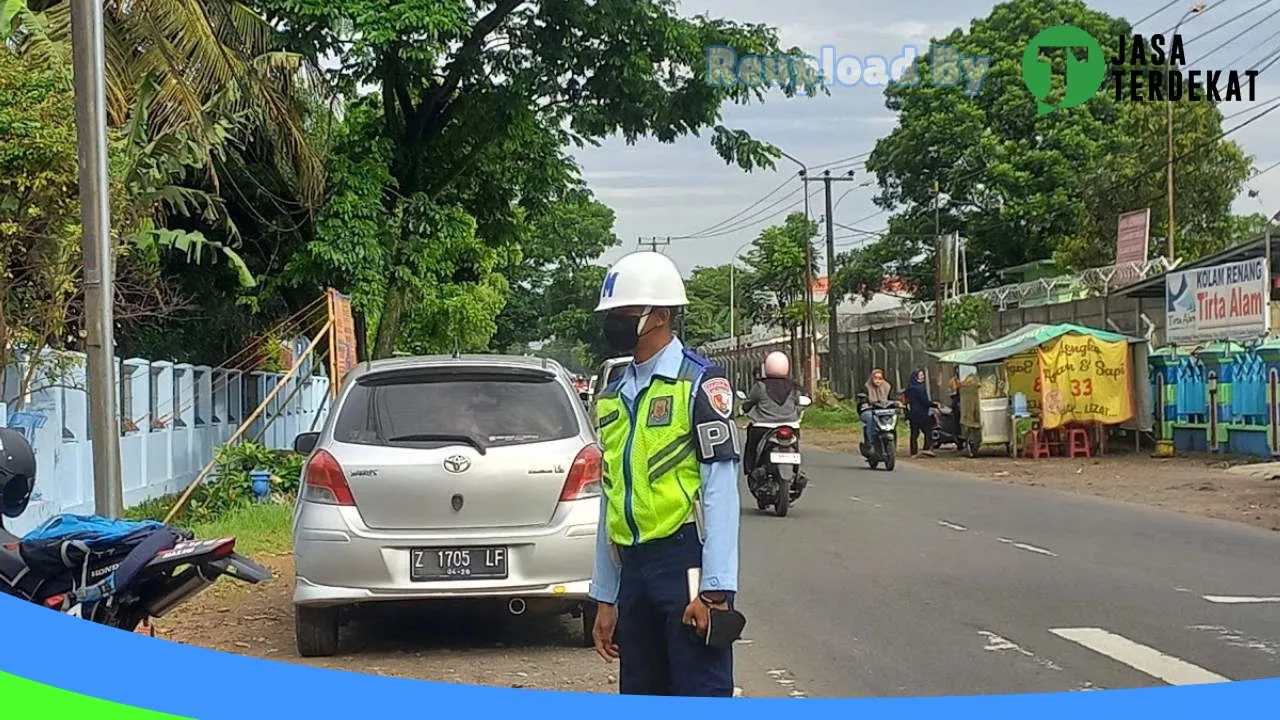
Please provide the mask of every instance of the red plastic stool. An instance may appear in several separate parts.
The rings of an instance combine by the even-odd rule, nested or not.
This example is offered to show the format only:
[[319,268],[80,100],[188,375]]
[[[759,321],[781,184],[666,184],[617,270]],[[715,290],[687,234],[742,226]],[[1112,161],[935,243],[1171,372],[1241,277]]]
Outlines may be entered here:
[[1082,428],[1071,428],[1068,432],[1068,447],[1067,451],[1068,457],[1074,458],[1079,457],[1091,457],[1091,450],[1088,430]]
[[1041,430],[1032,430],[1027,432],[1024,436],[1022,452],[1024,458],[1037,459],[1042,458],[1046,458],[1050,456],[1050,448],[1047,435]]

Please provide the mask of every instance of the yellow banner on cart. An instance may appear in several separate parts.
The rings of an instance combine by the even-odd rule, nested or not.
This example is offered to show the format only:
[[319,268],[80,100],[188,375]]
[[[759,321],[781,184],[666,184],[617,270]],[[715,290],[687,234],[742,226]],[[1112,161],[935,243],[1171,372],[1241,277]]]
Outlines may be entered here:
[[1133,418],[1128,342],[1123,341],[1107,342],[1088,336],[1071,334],[1062,336],[1037,350],[1042,393],[1041,410],[1042,425],[1047,429],[1057,428],[1069,423],[1098,423],[1110,425],[1125,422]]
[[1015,394],[1021,392],[1026,398],[1029,413],[1033,416],[1039,417],[1041,409],[1041,384],[1038,354],[1033,351],[1008,358],[1005,362],[1005,367],[1009,397],[1012,399]]

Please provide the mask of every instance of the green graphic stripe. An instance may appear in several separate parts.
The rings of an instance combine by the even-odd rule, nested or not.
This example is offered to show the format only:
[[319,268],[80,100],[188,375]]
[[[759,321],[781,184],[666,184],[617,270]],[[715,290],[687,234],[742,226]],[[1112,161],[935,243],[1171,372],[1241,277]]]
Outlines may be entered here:
[[[95,718],[93,720],[188,720],[180,717],[114,703],[78,694],[0,672],[0,697],[5,708],[4,716],[20,720],[31,718],[54,716]],[[12,710],[25,711],[20,714],[10,714]]]

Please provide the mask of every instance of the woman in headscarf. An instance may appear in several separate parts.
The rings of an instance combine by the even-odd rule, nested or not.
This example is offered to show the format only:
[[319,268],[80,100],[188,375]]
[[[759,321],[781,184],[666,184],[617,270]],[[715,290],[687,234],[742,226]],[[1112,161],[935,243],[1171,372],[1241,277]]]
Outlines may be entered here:
[[749,476],[755,469],[760,442],[769,431],[770,427],[757,427],[757,423],[772,424],[798,422],[800,413],[799,404],[799,390],[790,377],[790,365],[788,356],[781,352],[771,352],[763,364],[763,376],[755,383],[742,404],[742,409],[751,421],[747,428],[747,441],[743,459],[744,472]]
[[861,410],[860,415],[864,433],[864,442],[870,444],[870,430],[873,420],[871,405],[877,403],[890,401],[892,394],[891,384],[885,379],[883,371],[878,368],[873,370],[864,387],[863,394],[868,405]]
[[931,440],[932,424],[931,408],[932,404],[925,381],[925,372],[917,369],[912,375],[909,385],[905,392],[907,409],[907,417],[910,428],[909,450],[912,457],[917,456],[919,447],[917,441],[917,435],[923,435],[923,450],[925,455],[932,456]]

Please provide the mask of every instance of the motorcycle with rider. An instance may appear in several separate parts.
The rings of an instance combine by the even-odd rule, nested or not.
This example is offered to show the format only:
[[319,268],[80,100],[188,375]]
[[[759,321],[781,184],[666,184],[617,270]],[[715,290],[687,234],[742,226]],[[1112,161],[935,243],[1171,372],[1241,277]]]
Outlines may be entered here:
[[808,481],[801,469],[801,457],[799,445],[799,429],[803,409],[811,404],[811,399],[802,394],[790,377],[790,361],[785,353],[773,352],[767,356],[763,365],[763,376],[754,384],[749,393],[738,392],[742,411],[749,419],[743,455],[743,464],[749,490],[757,502],[758,509],[764,511],[772,507],[776,517],[787,516],[790,507],[800,498]]

